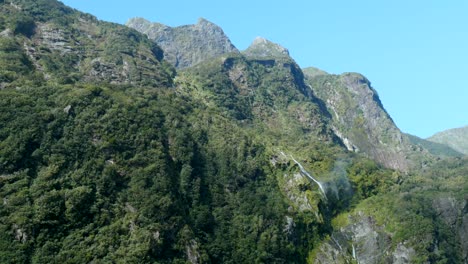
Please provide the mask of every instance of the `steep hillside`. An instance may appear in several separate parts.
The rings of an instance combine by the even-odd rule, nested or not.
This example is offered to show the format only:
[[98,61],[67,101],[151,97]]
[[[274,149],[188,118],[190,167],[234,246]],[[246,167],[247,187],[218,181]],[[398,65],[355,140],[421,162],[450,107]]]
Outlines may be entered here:
[[316,248],[309,257],[310,263],[349,263],[353,261],[360,263],[468,263],[468,212],[468,200],[466,196],[468,185],[466,178],[468,174],[468,159],[462,159],[442,160],[427,168],[420,175],[414,175],[405,179],[399,184],[398,188],[386,193],[381,193],[364,200],[351,210],[341,214],[333,220],[333,233]]
[[[364,263],[466,263],[468,259],[467,160],[463,158],[442,159],[417,171],[403,172],[386,168],[370,158],[388,166],[401,166],[398,130],[383,109],[368,81],[358,74],[330,75],[317,69],[301,70],[284,47],[258,37],[245,52],[223,52],[213,57],[206,54],[192,66],[177,70],[164,59],[162,49],[142,34],[124,26],[102,22],[53,0],[0,0],[0,76],[2,85],[0,94],[0,263]],[[201,45],[189,29],[187,33],[187,47]],[[211,25],[200,25],[205,29],[212,28],[221,42],[225,36]],[[359,144],[360,151],[348,151],[347,147]]]
[[136,31],[120,25],[99,21],[91,15],[78,12],[56,1],[44,0],[37,1],[17,0],[3,1],[0,7],[0,54],[1,72],[0,87],[19,86],[26,84],[39,84],[45,82],[63,84],[71,84],[77,82],[102,83],[134,85],[166,86],[171,84],[173,71],[169,65],[162,61],[163,53],[161,49],[144,35]]
[[346,73],[339,75],[332,75],[323,73],[316,70],[309,70],[305,70],[307,82],[315,93],[325,104],[332,117],[332,123],[333,129],[350,151],[361,152],[376,160],[380,163],[387,167],[403,171],[408,171],[411,167],[415,166],[412,156],[423,156],[420,149],[415,148],[408,139],[397,127],[382,105],[377,93],[371,86],[369,80],[360,74],[354,73]]
[[[298,65],[288,56],[282,56],[278,58],[273,56],[263,57],[246,57],[239,54],[228,54],[205,62],[179,73],[177,79],[179,84],[190,87],[184,91],[210,104],[214,104],[223,109],[233,117],[242,121],[247,128],[261,129],[265,135],[273,135],[279,142],[286,139],[291,140],[307,137],[312,141],[322,140],[326,142],[332,142],[335,137],[327,125],[328,114],[304,82],[304,77]],[[256,46],[256,41],[252,44]]]
[[459,128],[451,129],[441,132],[435,134],[427,139],[429,141],[446,145],[463,154],[468,156],[468,126]]
[[221,28],[214,24],[202,18],[198,20],[197,24],[175,27],[171,27],[158,23],[152,23],[142,18],[132,18],[127,23],[128,26],[148,35],[149,38],[155,41],[158,45],[162,47],[165,52],[165,59],[178,68],[184,68],[189,67],[203,61],[223,54],[232,52],[237,53],[238,51],[230,41]]

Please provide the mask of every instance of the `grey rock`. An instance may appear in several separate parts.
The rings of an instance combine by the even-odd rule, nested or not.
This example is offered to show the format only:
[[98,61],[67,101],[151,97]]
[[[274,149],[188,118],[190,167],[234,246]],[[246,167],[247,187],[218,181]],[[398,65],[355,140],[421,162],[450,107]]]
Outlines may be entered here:
[[70,114],[69,113],[72,107],[71,105],[67,105],[63,110],[66,114]]
[[391,235],[386,233],[382,227],[377,225],[374,219],[360,212],[358,214],[350,218],[350,224],[335,231],[331,234],[330,239],[321,245],[316,252],[316,257],[313,263],[352,263],[352,262],[364,264],[391,263],[397,263],[402,264],[411,263],[411,259],[415,254],[415,250],[403,243],[399,243],[394,249],[392,246]]
[[409,139],[400,131],[384,108],[376,91],[373,89],[369,80],[362,75],[357,73],[346,73],[339,75],[333,75],[313,69],[314,70],[305,70],[306,82],[309,84],[315,95],[323,101],[332,118],[332,126],[335,133],[342,141],[348,150],[363,153],[380,163],[386,167],[403,171],[407,171],[412,166],[412,162],[408,157],[414,154]]
[[165,59],[177,68],[186,68],[211,58],[217,57],[223,54],[234,52],[235,53],[239,52],[231,42],[220,27],[201,17],[195,25],[188,25],[176,27],[171,27],[158,23],[152,23],[142,18],[134,18],[127,21],[127,26],[135,29],[145,34],[151,39],[155,41],[164,51],[164,55]]
[[393,254],[393,263],[396,264],[402,264],[411,263],[410,261],[413,256],[415,256],[415,252],[413,248],[406,247],[403,243],[399,243],[396,248]]
[[186,246],[186,254],[188,261],[192,264],[194,264],[201,263],[200,259],[199,246],[197,242],[193,238]]
[[245,56],[259,58],[290,58],[289,51],[285,48],[278,44],[270,41],[262,37],[257,37],[253,42],[246,50],[242,52]]
[[432,205],[438,215],[438,217],[444,221],[456,235],[459,241],[458,242],[462,250],[462,256],[463,263],[468,263],[468,200],[458,200],[453,197],[439,197],[434,200]]

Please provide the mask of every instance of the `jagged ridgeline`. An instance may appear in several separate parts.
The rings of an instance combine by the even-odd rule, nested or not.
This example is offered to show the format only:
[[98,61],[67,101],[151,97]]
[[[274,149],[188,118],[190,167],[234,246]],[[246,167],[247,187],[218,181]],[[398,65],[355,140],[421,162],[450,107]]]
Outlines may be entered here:
[[246,51],[238,51],[219,27],[201,18],[197,24],[173,28],[134,18],[125,26],[104,22],[52,0],[0,0],[0,263],[354,263],[466,263],[468,259],[468,221],[466,200],[468,163],[465,157],[437,161],[421,146],[412,146],[393,123],[366,78],[357,74],[330,75],[318,69],[301,70],[285,48],[258,37]]
[[[120,25],[100,21],[91,15],[82,13],[65,6],[57,1],[42,0],[36,1],[2,1],[1,10],[0,31],[1,29],[0,60],[2,64],[0,85],[3,87],[7,85],[13,86],[28,83],[38,84],[45,81],[61,84],[71,84],[77,82],[85,82],[157,86],[166,86],[171,83],[173,72],[169,64],[163,61],[163,51],[153,42],[144,35],[136,31]],[[11,61],[15,63],[6,63]]]

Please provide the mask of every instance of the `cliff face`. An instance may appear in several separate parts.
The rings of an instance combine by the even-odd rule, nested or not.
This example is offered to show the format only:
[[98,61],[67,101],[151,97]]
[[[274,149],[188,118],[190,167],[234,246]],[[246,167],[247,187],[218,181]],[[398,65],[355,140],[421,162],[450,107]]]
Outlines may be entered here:
[[325,104],[332,116],[332,123],[336,134],[341,138],[343,142],[350,151],[361,152],[376,160],[380,163],[389,168],[405,171],[409,169],[410,163],[407,158],[410,147],[409,141],[396,126],[391,118],[385,110],[376,92],[371,86],[369,80],[360,74],[354,73],[345,73],[341,75],[330,75],[322,72],[306,71],[307,82],[315,93]]
[[391,235],[385,232],[381,226],[377,225],[375,219],[360,212],[357,215],[350,218],[350,224],[335,231],[331,235],[328,240],[324,243],[316,250],[314,263],[318,264],[333,263],[351,263],[354,261],[358,263],[374,264],[381,263],[392,263],[397,264],[412,263],[411,258],[415,256],[415,250],[411,247],[400,242],[396,246],[392,246]]
[[221,28],[214,24],[202,18],[198,20],[197,24],[193,25],[188,25],[176,27],[171,27],[158,23],[153,23],[141,18],[134,18],[127,21],[127,26],[135,29],[147,35],[151,39],[155,41],[164,51],[164,56],[167,61],[177,68],[186,68],[199,63],[203,61],[223,54],[232,52],[237,53],[238,51],[230,41]]
[[[9,14],[4,21],[7,26],[1,33],[1,42],[0,49],[1,53],[7,52],[11,55],[23,56],[21,60],[31,75],[26,81],[37,80],[49,81],[61,84],[72,84],[78,82],[84,82],[156,86],[169,85],[172,81],[172,71],[169,64],[162,62],[163,54],[161,49],[144,35],[130,28],[116,24],[99,21],[93,16],[79,12],[54,1],[29,2],[14,1],[0,6],[2,14]],[[6,64],[5,70],[11,72],[11,78],[2,81],[4,87],[18,79],[13,73],[19,71],[15,64]],[[50,14],[38,17],[38,14]]]
[[456,239],[458,241],[452,241],[460,246],[461,252],[461,257],[462,263],[468,263],[468,200],[458,200],[453,197],[440,197],[433,200],[433,207],[439,219],[440,219],[444,222]]
[[[311,256],[313,263],[352,263],[352,262],[373,264],[374,263],[431,263],[444,260],[450,263],[468,263],[468,208],[466,199],[445,194],[440,194],[435,197],[417,196],[407,199],[413,195],[408,195],[404,199],[389,197],[385,199],[389,206],[385,208],[374,208],[371,213],[367,203],[359,205],[357,210],[341,217],[339,221],[334,221],[334,229],[328,238],[324,240],[313,252]],[[401,208],[413,208],[409,211],[404,212]],[[432,219],[427,217],[423,218],[422,215],[430,215]]]

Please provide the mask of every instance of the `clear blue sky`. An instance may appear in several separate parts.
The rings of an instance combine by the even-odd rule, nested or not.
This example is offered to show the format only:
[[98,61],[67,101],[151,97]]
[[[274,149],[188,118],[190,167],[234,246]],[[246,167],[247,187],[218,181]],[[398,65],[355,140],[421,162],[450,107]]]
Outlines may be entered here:
[[167,0],[163,1],[135,0],[92,1],[88,0],[65,0],[64,3],[79,10],[90,13],[103,20],[124,24],[129,18],[137,16],[172,26],[196,23],[200,16],[220,25],[236,47],[241,50],[245,49],[256,36],[261,36],[276,42],[289,49],[291,55],[301,67],[315,66],[330,73],[357,72],[364,74],[378,92],[386,109],[401,130],[424,138],[442,130],[468,125],[468,0],[441,1],[437,0],[394,0],[390,1],[360,0],[351,1],[345,0],[291,0],[287,1],[245,0],[230,1],[200,0]]

